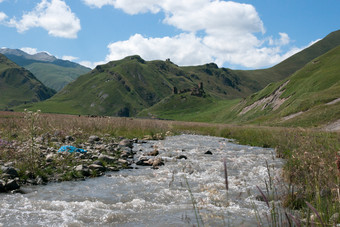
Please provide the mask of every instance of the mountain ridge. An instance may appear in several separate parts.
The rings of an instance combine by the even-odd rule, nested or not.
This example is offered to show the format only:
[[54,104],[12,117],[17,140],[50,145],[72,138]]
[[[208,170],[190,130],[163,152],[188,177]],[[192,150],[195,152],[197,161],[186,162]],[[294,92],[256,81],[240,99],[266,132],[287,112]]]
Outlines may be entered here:
[[1,48],[0,53],[4,54],[8,58],[17,64],[27,69],[33,73],[39,80],[47,86],[58,91],[60,91],[64,86],[73,81],[81,75],[86,73],[92,70],[77,63],[72,62],[67,60],[62,60],[55,57],[46,52],[40,52],[32,55],[18,49]]
[[41,101],[50,98],[57,92],[43,85],[32,73],[16,64],[8,59],[5,55],[0,54],[0,91],[1,89],[0,98],[0,109],[5,110],[21,104]]
[[[273,67],[267,69],[242,71],[225,68],[219,68],[214,62],[198,66],[191,66],[179,67],[168,59],[164,61],[158,60],[146,61],[137,55],[129,56],[123,59],[98,66],[87,74],[81,76],[75,81],[68,85],[54,97],[40,104],[35,104],[34,108],[45,109],[45,112],[123,116],[129,117],[133,116],[154,117],[172,119],[178,119],[177,114],[183,115],[187,121],[191,117],[183,114],[183,110],[190,112],[194,116],[207,106],[214,108],[215,113],[223,110],[226,114],[219,115],[217,121],[211,116],[200,117],[203,120],[221,122],[231,122],[235,117],[235,100],[249,97],[256,92],[261,93],[261,89],[266,87],[273,88],[275,84],[287,78],[305,67],[308,62],[325,54],[330,50],[340,45],[340,30],[331,33],[323,39]],[[198,88],[202,83],[205,95],[201,97],[194,97],[189,93]],[[194,113],[187,109],[188,106],[198,111]],[[166,107],[171,101],[172,109]],[[244,117],[238,122],[247,122]],[[230,112],[227,108],[232,107],[234,112]],[[166,111],[173,113],[167,115]],[[176,101],[182,105],[176,105]],[[153,113],[157,108],[157,114]]]

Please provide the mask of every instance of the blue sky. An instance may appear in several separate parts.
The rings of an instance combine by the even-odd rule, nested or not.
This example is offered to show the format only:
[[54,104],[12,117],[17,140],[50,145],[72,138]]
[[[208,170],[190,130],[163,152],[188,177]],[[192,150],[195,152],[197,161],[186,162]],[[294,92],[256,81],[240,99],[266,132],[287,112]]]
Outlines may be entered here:
[[113,60],[117,60],[129,55],[137,54],[147,60],[170,58],[173,62],[179,65],[196,65],[214,62],[221,66],[236,69],[246,69],[270,67],[324,37],[331,32],[340,29],[340,0],[255,0],[233,1],[211,0],[60,0],[0,0],[0,47],[22,49],[30,53],[45,51],[60,58],[72,60],[91,67]]

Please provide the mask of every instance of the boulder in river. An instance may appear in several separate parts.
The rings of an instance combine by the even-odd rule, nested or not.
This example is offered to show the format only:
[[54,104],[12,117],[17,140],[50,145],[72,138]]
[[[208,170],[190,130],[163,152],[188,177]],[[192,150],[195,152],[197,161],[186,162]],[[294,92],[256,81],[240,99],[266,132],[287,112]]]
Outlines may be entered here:
[[158,167],[165,164],[164,163],[161,158],[154,158],[152,162],[152,168],[156,169],[160,168]]
[[7,191],[11,191],[19,189],[20,187],[16,180],[9,180],[5,185],[5,190]]
[[149,162],[150,158],[144,157],[140,157],[138,161],[137,160],[136,165],[146,166],[150,166],[153,164]]
[[7,191],[5,189],[5,182],[1,180],[0,181],[0,193],[3,192]]
[[156,148],[155,150],[146,154],[148,156],[156,156],[160,153],[159,152]]
[[214,154],[209,150],[204,153],[205,154],[210,155]]
[[133,146],[133,141],[128,139],[125,139],[119,142],[119,144],[120,147],[127,147],[132,148]]
[[187,159],[187,156],[183,155],[180,155],[175,158],[177,159]]

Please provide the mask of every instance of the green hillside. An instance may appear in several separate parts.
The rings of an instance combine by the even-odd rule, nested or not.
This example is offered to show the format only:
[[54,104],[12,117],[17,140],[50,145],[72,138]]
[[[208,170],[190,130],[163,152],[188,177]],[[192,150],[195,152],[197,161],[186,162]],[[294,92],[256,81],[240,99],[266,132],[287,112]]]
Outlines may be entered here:
[[112,115],[119,116],[135,116],[138,112],[155,104],[172,94],[175,88],[179,93],[184,93],[196,87],[203,81],[205,91],[215,98],[232,98],[242,94],[242,87],[235,76],[231,74],[225,69],[220,69],[214,64],[209,64],[202,66],[196,67],[195,70],[179,67],[170,61],[145,61],[138,56],[130,56],[118,61],[113,61],[107,64],[98,66],[88,74],[80,76],[77,80],[68,85],[60,92],[51,99],[45,102],[36,105],[32,108],[39,108],[46,112],[68,113],[77,114]]
[[340,29],[331,33],[325,37],[309,47],[278,64],[272,67],[267,69],[251,70],[236,70],[235,73],[246,81],[251,81],[247,84],[244,85],[250,87],[255,86],[254,89],[260,90],[270,83],[284,79],[291,75],[295,72],[300,69],[306,64],[316,58],[326,53],[332,49],[340,45]]
[[51,89],[46,87],[38,80],[27,70],[17,65],[4,56],[5,55],[0,54],[0,110],[10,109],[15,106],[25,103],[29,103],[41,101],[49,98],[55,94],[55,91]]
[[65,67],[50,63],[47,63],[38,62],[23,66],[28,70],[31,71],[38,79],[48,87],[55,89],[57,91],[59,91],[69,83],[75,80],[81,75],[88,73],[91,70],[87,68],[79,65],[77,65],[73,67]]
[[[305,67],[298,71],[290,77],[280,82],[268,85],[266,88],[246,99],[238,108],[244,111],[238,117],[238,121],[244,121],[257,123],[266,122],[274,125],[291,126],[317,126],[330,123],[336,120],[340,119],[340,102],[336,102],[340,97],[340,45],[325,54],[309,62]],[[245,107],[252,107],[246,112]]]
[[[197,66],[180,67],[172,63],[169,59],[165,61],[146,61],[138,56],[130,56],[118,61],[114,61],[98,66],[89,73],[81,76],[66,87],[51,99],[33,106],[34,109],[40,109],[45,112],[79,114],[151,117],[170,119],[217,122],[260,123],[270,122],[274,124],[287,124],[275,119],[276,116],[285,117],[299,108],[289,108],[277,115],[279,110],[266,108],[262,111],[249,107],[243,110],[243,108],[264,97],[276,91],[282,84],[277,81],[285,80],[296,72],[302,71],[310,64],[325,67],[321,70],[326,72],[331,65],[316,64],[313,59],[318,58],[340,44],[340,30],[330,34],[315,44],[287,59],[281,63],[269,69],[243,71],[220,68],[214,63]],[[199,84],[203,84],[204,95],[199,96],[191,94],[194,88],[198,89]],[[313,106],[316,102],[303,101],[304,109]],[[272,97],[282,102],[286,100],[280,100],[283,91],[276,93]],[[242,98],[244,99],[240,104],[234,105]],[[321,79],[315,77],[315,84]],[[307,97],[311,97],[309,93],[304,92]],[[301,94],[294,90],[294,95]],[[270,114],[276,112],[271,119]],[[258,92],[251,96],[254,92]]]
[[[262,90],[244,99],[226,100],[220,100],[211,98],[198,100],[198,98],[187,95],[173,95],[165,99],[161,102],[139,113],[140,117],[150,116],[158,118],[191,121],[203,121],[224,123],[255,124],[282,126],[295,126],[310,127],[327,125],[340,119],[340,45],[325,54],[311,61],[291,76],[281,81],[270,84]],[[201,105],[194,105],[198,103]]]
[[32,55],[26,53],[20,50],[16,49],[1,48],[0,53],[4,54],[8,58],[17,64],[25,68],[34,74],[42,83],[51,88],[59,92],[64,86],[78,78],[81,75],[88,73],[91,69],[70,61],[62,60],[43,52]]

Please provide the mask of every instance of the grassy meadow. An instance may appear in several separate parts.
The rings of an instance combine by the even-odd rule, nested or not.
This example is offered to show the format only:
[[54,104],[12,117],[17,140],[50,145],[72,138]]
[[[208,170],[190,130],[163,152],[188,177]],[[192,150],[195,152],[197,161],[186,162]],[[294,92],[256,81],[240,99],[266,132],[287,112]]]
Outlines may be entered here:
[[[340,213],[340,170],[339,162],[340,156],[336,155],[340,148],[340,132],[327,132],[309,129],[299,128],[270,127],[258,126],[244,126],[220,124],[187,122],[166,121],[146,119],[120,118],[109,117],[101,118],[92,118],[84,116],[72,115],[42,114],[32,122],[32,118],[25,118],[25,113],[13,112],[0,112],[0,140],[5,141],[27,141],[45,133],[57,134],[64,137],[69,135],[80,141],[86,141],[90,135],[133,138],[163,139],[166,135],[188,133],[216,136],[235,139],[237,143],[255,146],[275,148],[278,156],[286,160],[283,177],[287,183],[287,192],[282,204],[288,209],[301,211],[301,219],[305,218],[307,222],[313,221],[307,216],[314,212],[304,202],[309,202],[318,212],[323,223],[332,226],[332,221],[339,223],[340,218],[335,215]],[[9,155],[5,147],[0,145],[0,159],[15,157],[15,155]],[[315,223],[322,223],[315,219]],[[16,152],[14,149],[9,152]]]

